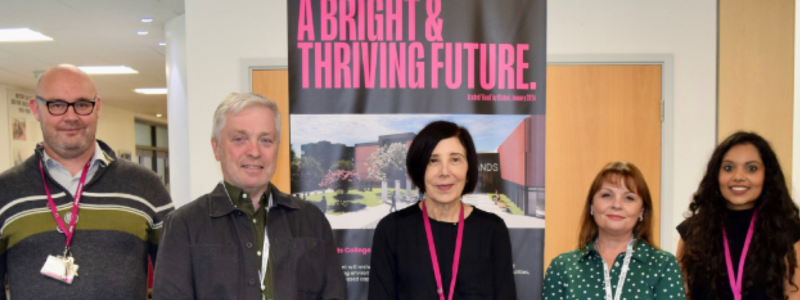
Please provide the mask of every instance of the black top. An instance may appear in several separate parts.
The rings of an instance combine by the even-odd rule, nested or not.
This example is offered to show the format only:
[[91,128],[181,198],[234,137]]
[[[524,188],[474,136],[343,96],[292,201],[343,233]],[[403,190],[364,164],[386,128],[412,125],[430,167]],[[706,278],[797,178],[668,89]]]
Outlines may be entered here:
[[[393,299],[438,300],[437,288],[428,247],[422,212],[418,205],[413,205],[389,215],[380,221],[375,231],[373,242],[369,283],[369,300]],[[465,220],[461,255],[453,300],[480,299],[515,300],[516,296],[510,238],[508,230],[502,219],[496,215],[475,208]],[[446,299],[449,291],[458,225],[452,223],[441,222],[430,219],[431,226],[442,278],[442,283]]]
[[[728,218],[726,226],[726,233],[729,243],[732,265],[735,276],[738,276],[738,267],[752,216],[755,209],[749,209],[740,211],[732,210],[728,210]],[[756,281],[752,289],[743,292],[743,296],[742,300],[751,300],[768,299],[765,288]],[[705,287],[695,287],[690,294],[693,300],[700,300],[713,299],[711,292],[711,286]],[[722,300],[734,299],[729,283],[717,288],[721,293],[720,298]],[[682,239],[686,240],[686,234],[688,230],[688,225],[685,220],[677,228]],[[800,241],[800,226],[796,225],[791,229],[795,242]],[[719,254],[724,256],[724,253]]]

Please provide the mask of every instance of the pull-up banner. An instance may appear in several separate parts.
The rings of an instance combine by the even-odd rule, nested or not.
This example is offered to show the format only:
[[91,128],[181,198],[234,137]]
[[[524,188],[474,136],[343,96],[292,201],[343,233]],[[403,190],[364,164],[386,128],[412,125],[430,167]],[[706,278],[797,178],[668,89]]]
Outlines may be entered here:
[[388,214],[414,204],[424,197],[406,176],[405,156],[412,139],[427,123],[437,120],[449,120],[467,128],[472,134],[479,154],[480,179],[475,192],[464,197],[463,202],[502,217],[510,231],[518,299],[539,299],[542,285],[545,205],[544,179],[546,56],[546,0],[288,0],[290,99],[290,126],[292,149],[292,193],[316,204],[324,211],[334,230],[350,299],[367,299],[372,237],[378,222]]

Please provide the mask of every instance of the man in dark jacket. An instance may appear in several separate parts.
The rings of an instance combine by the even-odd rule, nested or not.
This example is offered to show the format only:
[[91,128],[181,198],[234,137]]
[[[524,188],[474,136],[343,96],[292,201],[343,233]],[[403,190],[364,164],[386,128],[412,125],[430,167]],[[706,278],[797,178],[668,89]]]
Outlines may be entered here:
[[211,144],[216,158],[220,162],[224,180],[218,184],[210,194],[206,194],[169,215],[165,221],[153,289],[153,300],[168,299],[346,299],[346,285],[329,222],[316,205],[284,194],[269,182],[275,171],[280,137],[280,115],[275,103],[258,94],[238,94],[232,93],[218,107],[214,115]]

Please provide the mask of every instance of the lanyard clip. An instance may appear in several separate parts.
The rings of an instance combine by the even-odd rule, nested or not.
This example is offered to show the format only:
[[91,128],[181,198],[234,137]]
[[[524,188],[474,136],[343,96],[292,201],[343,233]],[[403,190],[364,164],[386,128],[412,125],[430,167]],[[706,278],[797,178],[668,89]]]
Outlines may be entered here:
[[67,254],[69,253],[70,247],[66,246],[68,247],[65,247],[63,255],[64,258],[67,258]]

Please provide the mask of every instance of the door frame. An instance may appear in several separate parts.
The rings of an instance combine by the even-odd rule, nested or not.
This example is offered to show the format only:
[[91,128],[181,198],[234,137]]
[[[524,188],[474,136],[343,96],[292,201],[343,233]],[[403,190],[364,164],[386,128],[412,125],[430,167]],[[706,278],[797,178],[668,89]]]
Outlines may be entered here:
[[252,93],[252,71],[257,70],[273,70],[288,69],[288,58],[244,58],[240,60],[240,70],[239,72],[242,80],[240,80],[240,92],[245,93]]
[[676,225],[673,221],[674,212],[685,210],[681,208],[674,208],[675,201],[670,201],[674,196],[674,155],[674,105],[674,54],[547,54],[547,65],[660,65],[662,72],[662,97],[661,104],[662,108],[661,139],[661,176],[660,181],[661,187],[660,200],[660,248],[670,251],[677,248],[677,241],[672,238],[676,236],[670,232]]

